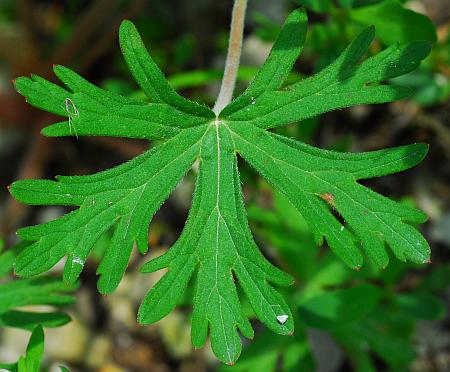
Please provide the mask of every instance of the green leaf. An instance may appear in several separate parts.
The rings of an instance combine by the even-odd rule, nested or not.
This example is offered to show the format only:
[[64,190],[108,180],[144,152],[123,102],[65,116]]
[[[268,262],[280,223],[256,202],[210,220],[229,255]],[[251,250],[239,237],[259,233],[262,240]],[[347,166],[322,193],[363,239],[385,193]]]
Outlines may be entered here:
[[73,285],[69,286],[56,279],[44,277],[11,281],[0,285],[0,314],[17,307],[29,305],[48,305],[63,306],[74,302],[73,296],[65,293],[73,290],[77,286]]
[[331,329],[344,327],[349,323],[354,322],[370,314],[380,300],[383,292],[378,288],[367,284],[364,284],[353,288],[336,290],[319,295],[308,300],[299,306],[299,312],[300,318],[310,327],[322,329]]
[[18,362],[14,364],[0,364],[0,369],[5,369],[11,372],[39,372],[41,363],[44,353],[44,334],[42,326],[38,325],[33,331],[29,342],[27,348],[25,357],[20,357]]
[[408,365],[415,358],[413,336],[409,329],[407,332],[398,329],[397,323],[402,323],[402,313],[394,313],[389,309],[390,313],[393,315],[391,320],[383,319],[381,314],[376,310],[365,319],[350,323],[345,327],[333,330],[332,333],[337,342],[340,344],[349,356],[357,371],[376,371],[379,364],[373,358],[375,355],[391,367],[390,370],[408,370]]
[[[75,289],[76,285],[69,286],[57,279],[45,277],[40,278],[18,279],[0,284],[0,326],[15,327],[32,331],[37,324],[41,324],[45,327],[58,327],[69,322],[70,318],[67,314],[59,312],[43,313],[16,310],[16,308],[29,305],[44,305],[63,306],[73,303],[75,299],[69,292]],[[3,253],[0,257],[0,275],[4,275],[12,270],[13,261],[17,254],[30,244],[26,242],[22,242]]]
[[[313,358],[309,346],[308,341],[304,332],[298,332],[298,328],[294,337],[288,337],[277,336],[268,331],[263,332],[255,337],[255,341],[244,349],[242,356],[235,366],[224,366],[220,368],[221,372],[231,371],[242,372],[251,372],[260,370],[265,372],[286,371],[299,371],[306,372],[315,370]],[[280,364],[283,366],[281,369]]]
[[423,281],[418,288],[422,291],[425,291],[435,293],[441,293],[445,290],[450,286],[450,264],[445,264],[433,266],[433,270],[425,277]]
[[50,328],[62,326],[68,323],[72,319],[67,314],[59,312],[45,313],[29,312],[23,311],[11,310],[0,314],[0,327],[4,326],[18,328],[27,330],[32,331],[36,324],[40,324],[44,327],[50,327]]
[[214,117],[210,109],[186,99],[177,94],[170,85],[159,68],[147,52],[138,32],[133,23],[125,19],[120,28],[120,43],[123,54],[133,76],[151,101],[155,103],[166,103],[171,107],[173,106],[182,111],[185,111],[206,118],[212,118]]
[[4,364],[0,363],[0,368],[2,371],[5,370],[11,372],[17,372],[18,365],[17,363],[11,364]]
[[42,326],[38,325],[33,331],[27,348],[25,357],[20,357],[18,364],[18,372],[39,372],[40,366],[44,353],[44,332]]
[[112,226],[116,226],[111,244],[101,262],[97,272],[101,275],[99,286],[100,293],[110,293],[116,288],[127,266],[134,241],[143,253],[147,250],[148,225],[152,217],[198,156],[204,129],[200,127],[185,131],[175,136],[168,141],[129,162],[111,170],[90,176],[70,177],[58,177],[59,182],[26,180],[17,182],[12,185],[11,190],[15,197],[30,204],[63,204],[81,206],[78,210],[59,219],[46,224],[19,230],[18,235],[25,240],[37,240],[19,255],[16,265],[16,273],[23,276],[31,276],[49,269],[63,257],[68,256],[63,278],[68,282],[75,282],[83,267],[90,250],[98,239]]
[[[201,348],[209,334],[213,351],[221,361],[232,365],[238,358],[242,347],[239,333],[248,338],[253,337],[253,330],[240,302],[237,285],[243,290],[257,318],[273,331],[282,335],[292,334],[294,327],[293,317],[283,298],[274,287],[292,285],[292,278],[267,260],[256,245],[248,224],[242,193],[237,160],[239,154],[254,167],[298,209],[312,230],[317,244],[326,241],[334,252],[354,269],[362,265],[361,243],[365,255],[378,266],[386,267],[388,260],[384,245],[388,244],[399,259],[422,263],[429,260],[429,245],[412,225],[425,221],[424,213],[390,200],[359,184],[358,180],[386,175],[407,169],[419,163],[427,153],[427,145],[419,144],[361,154],[354,154],[325,151],[270,133],[268,129],[292,123],[335,109],[360,104],[390,102],[407,96],[410,89],[386,84],[386,80],[412,71],[429,52],[429,45],[423,42],[391,47],[359,64],[374,37],[374,28],[367,29],[349,46],[333,64],[314,76],[289,85],[287,81],[290,70],[302,49],[306,31],[306,13],[300,9],[289,16],[268,59],[245,92],[216,116],[211,109],[178,96],[149,55],[132,23],[126,20],[120,28],[120,43],[131,72],[151,102],[126,98],[94,86],[67,68],[56,66],[54,71],[67,88],[63,88],[37,77],[16,79],[16,88],[32,105],[68,118],[65,122],[52,125],[43,130],[44,135],[57,136],[104,135],[161,140],[151,150],[116,168],[88,176],[58,176],[56,181],[40,180],[15,181],[10,190],[16,199],[31,205],[64,205],[79,207],[62,217],[48,223],[19,230],[19,237],[31,243],[17,257],[15,265],[17,274],[26,277],[45,272],[66,256],[64,280],[71,283],[76,281],[95,243],[107,230],[114,229],[113,237],[98,267],[100,293],[110,293],[117,287],[126,269],[134,243],[142,254],[148,250],[148,227],[153,216],[194,163],[199,165],[191,210],[181,237],[167,253],[148,262],[142,268],[143,272],[168,270],[146,296],[139,310],[138,319],[143,324],[153,323],[167,315],[181,300],[188,283],[196,278],[192,320],[192,344]],[[344,221],[340,222],[333,212],[340,214]]]
[[[74,298],[69,292],[76,288],[76,285],[69,286],[57,279],[47,277],[19,279],[0,284],[0,326],[5,326],[25,329],[32,331],[37,324],[41,324],[45,327],[57,327],[65,324],[71,320],[67,314],[59,312],[41,313],[16,310],[20,307],[30,305],[46,305],[63,306],[74,302]],[[26,247],[29,246],[29,242],[21,242],[0,255],[0,277],[12,271],[14,258]]]
[[150,104],[146,102],[138,101],[105,91],[91,84],[69,69],[62,66],[55,65],[54,72],[66,86],[67,90],[34,75],[30,78],[21,77],[14,82],[18,92],[26,96],[29,103],[41,109],[66,117],[67,121],[58,123],[44,129],[43,134],[47,136],[72,136],[92,135],[101,136],[105,135],[134,138],[154,139],[169,138],[176,134],[183,128],[195,127],[204,123],[207,118],[196,116],[164,103],[156,102]]
[[[33,331],[28,347],[26,356],[19,359],[18,363],[8,365],[0,363],[0,367],[11,371],[38,372],[43,353],[43,334],[42,327],[58,327],[66,324],[70,321],[70,317],[66,314],[61,312],[46,312],[42,313],[18,310],[16,308],[28,305],[51,305],[59,307],[75,302],[73,296],[65,293],[73,290],[76,286],[68,286],[57,279],[41,277],[42,278],[21,279],[17,279],[0,284],[0,327],[12,327],[26,330]],[[14,259],[25,247],[29,246],[29,242],[21,242],[0,255],[0,276],[3,276],[12,271]]]
[[[63,306],[74,302],[74,297],[70,294],[66,294],[76,289],[78,284],[68,285],[55,278],[45,277],[34,278],[15,280],[0,284],[0,314],[4,313],[12,308],[29,305],[46,305]],[[22,243],[0,256],[0,262],[7,255],[18,249],[23,249]]]
[[236,98],[223,112],[224,116],[231,109],[243,108],[255,103],[257,98],[267,92],[277,91],[287,78],[294,64],[302,50],[306,36],[307,24],[307,17],[304,11],[296,10],[287,19],[267,59],[243,94]]
[[427,293],[423,292],[417,292],[413,293],[402,294],[395,297],[395,301],[402,310],[409,315],[417,319],[428,320],[433,320],[442,318],[445,314],[445,307],[443,303],[436,297]]
[[249,219],[257,237],[266,241],[278,251],[282,260],[301,282],[308,281],[317,268],[315,265],[317,259],[314,239],[306,223],[299,212],[289,201],[285,196],[279,193],[273,193],[274,212],[252,205],[247,206]]
[[25,242],[21,242],[4,252],[0,255],[0,277],[2,277],[13,270],[14,262],[15,259],[20,252],[29,244]]
[[[345,329],[343,328],[333,334],[342,342],[341,333],[345,332],[345,334],[353,339],[355,347],[357,343],[366,354],[368,349],[372,351],[395,370],[398,370],[400,366],[406,367],[415,357],[414,345],[411,341],[410,335],[403,335],[395,330],[391,324],[371,319],[369,322],[362,322],[350,325]],[[365,364],[368,362],[363,360],[359,362]],[[376,320],[376,314],[374,316]]]
[[436,30],[432,21],[424,15],[413,11],[404,7],[399,1],[393,0],[386,0],[375,5],[352,10],[350,14],[351,18],[365,25],[375,25],[377,31],[377,35],[384,44],[389,45],[401,42],[410,42],[416,40],[425,40],[434,43],[437,39]]
[[17,370],[17,363],[13,364],[10,364],[0,363],[0,369],[2,369],[6,370],[10,372],[16,372]]
[[[288,307],[282,298],[271,286],[269,282],[280,285],[288,285],[292,283],[292,279],[267,262],[261,254],[253,240],[246,220],[238,175],[236,155],[231,135],[225,127],[216,123],[207,130],[203,141],[200,166],[193,203],[185,229],[176,244],[164,255],[144,265],[142,272],[152,272],[166,267],[170,270],[156,285],[145,298],[139,310],[138,319],[142,324],[150,324],[164,317],[175,307],[195,269],[198,267],[197,286],[192,321],[192,340],[195,347],[203,347],[209,327],[213,351],[221,360],[230,363],[237,359],[241,351],[241,342],[235,327],[237,326],[244,336],[253,338],[253,331],[247,319],[243,316],[233,278],[235,277],[248,297],[257,317],[271,329],[279,334],[290,334],[293,329],[292,316]],[[282,325],[276,318],[281,315],[288,315],[288,321]]]
[[[421,161],[427,152],[427,145],[419,144],[361,154],[352,154],[320,150],[299,142],[281,137],[253,126],[229,125],[238,152],[276,188],[282,191],[303,215],[313,231],[317,244],[321,244],[325,238],[333,251],[351,267],[358,268],[362,265],[362,255],[357,246],[357,240],[361,241],[364,251],[377,266],[384,267],[388,264],[388,256],[384,248],[384,243],[388,244],[399,259],[422,263],[427,262],[429,258],[429,245],[417,230],[407,223],[422,223],[426,218],[423,213],[383,197],[358,184],[356,180],[394,173],[412,167]],[[333,209],[343,217],[347,225],[341,224],[332,214]],[[364,219],[363,225],[360,218]]]
[[[374,56],[357,65],[359,61],[367,51],[375,35],[374,27],[369,27],[358,36],[343,52],[335,62],[312,77],[304,79],[281,90],[269,89],[265,93],[246,100],[247,106],[243,106],[242,99],[238,98],[223,110],[219,117],[225,120],[238,123],[246,122],[255,126],[266,129],[272,128],[303,120],[332,110],[361,104],[390,102],[408,97],[411,92],[408,88],[397,86],[380,84],[387,80],[414,70],[418,65],[430,52],[430,45],[426,42],[415,42],[402,46],[394,45]],[[259,79],[256,84],[262,84],[258,89],[265,90],[265,82],[271,78],[275,78],[268,69],[266,79]]]

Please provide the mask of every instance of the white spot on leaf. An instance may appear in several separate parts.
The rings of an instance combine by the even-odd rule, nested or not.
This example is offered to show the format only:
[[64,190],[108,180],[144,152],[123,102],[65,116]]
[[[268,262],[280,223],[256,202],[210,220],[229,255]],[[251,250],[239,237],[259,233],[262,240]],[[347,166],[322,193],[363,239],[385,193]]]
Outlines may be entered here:
[[288,318],[288,315],[282,314],[284,315],[279,315],[276,317],[278,322],[281,324],[285,324]]
[[72,260],[72,264],[75,264],[83,266],[84,264],[84,260],[79,257],[75,256]]

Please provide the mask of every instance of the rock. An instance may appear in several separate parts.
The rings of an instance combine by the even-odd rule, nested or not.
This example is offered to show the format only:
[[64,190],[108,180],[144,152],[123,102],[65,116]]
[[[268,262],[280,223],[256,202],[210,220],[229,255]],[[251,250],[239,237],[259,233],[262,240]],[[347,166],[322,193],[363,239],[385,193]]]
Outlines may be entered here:
[[24,355],[31,334],[30,332],[13,328],[8,328],[6,327],[1,329],[0,354],[0,361],[3,363],[15,363],[21,355]]
[[111,361],[112,349],[112,342],[109,335],[99,335],[93,339],[89,346],[89,349],[85,361],[86,365],[91,368],[96,369],[100,368],[106,365]]
[[190,323],[185,314],[175,310],[157,323],[160,332],[164,343],[171,355],[178,359],[188,356],[192,351],[190,332]]
[[62,327],[51,329],[46,329],[46,352],[49,358],[55,360],[63,360],[69,362],[78,362],[84,360],[88,341],[90,337],[90,331],[77,317],[71,314],[72,318],[72,321],[66,325]]

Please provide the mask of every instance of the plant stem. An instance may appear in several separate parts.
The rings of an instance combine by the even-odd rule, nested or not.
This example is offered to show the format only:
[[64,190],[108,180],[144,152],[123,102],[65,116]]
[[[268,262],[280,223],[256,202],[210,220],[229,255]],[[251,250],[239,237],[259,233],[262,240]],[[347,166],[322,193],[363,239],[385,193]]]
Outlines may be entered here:
[[213,110],[217,115],[231,102],[236,82],[237,74],[240,62],[241,53],[245,20],[245,16],[248,0],[235,0],[232,15],[228,50],[224,73],[219,94]]

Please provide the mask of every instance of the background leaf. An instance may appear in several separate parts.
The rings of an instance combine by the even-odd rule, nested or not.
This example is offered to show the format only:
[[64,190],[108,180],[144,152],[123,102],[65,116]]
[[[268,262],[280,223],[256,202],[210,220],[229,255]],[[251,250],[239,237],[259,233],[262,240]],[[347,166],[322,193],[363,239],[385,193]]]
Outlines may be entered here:
[[382,291],[376,287],[365,284],[349,289],[342,289],[316,296],[299,305],[299,317],[310,327],[321,329],[330,329],[344,327],[350,322],[354,322],[362,318],[371,313],[382,297]]
[[406,8],[399,2],[395,0],[387,0],[375,5],[352,10],[351,14],[351,18],[366,25],[374,24],[376,28],[378,37],[386,45],[409,42],[417,40],[426,40],[432,43],[436,42],[437,39],[435,27],[428,17]]

